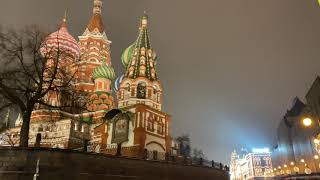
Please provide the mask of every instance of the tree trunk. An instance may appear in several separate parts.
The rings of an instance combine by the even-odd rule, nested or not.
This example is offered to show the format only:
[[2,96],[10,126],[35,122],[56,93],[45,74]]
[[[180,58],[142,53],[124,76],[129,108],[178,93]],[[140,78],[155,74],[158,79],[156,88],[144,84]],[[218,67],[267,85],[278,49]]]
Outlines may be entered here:
[[30,118],[31,118],[32,109],[28,108],[26,108],[28,109],[23,112],[23,121],[22,126],[20,132],[20,144],[19,142],[20,147],[28,147],[29,133]]

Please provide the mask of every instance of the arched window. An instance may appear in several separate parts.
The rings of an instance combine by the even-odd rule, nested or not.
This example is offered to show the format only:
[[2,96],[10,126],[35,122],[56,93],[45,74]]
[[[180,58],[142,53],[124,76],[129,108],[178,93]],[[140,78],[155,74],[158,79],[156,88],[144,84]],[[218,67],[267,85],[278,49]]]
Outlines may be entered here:
[[143,55],[140,59],[140,63],[141,65],[145,65],[146,63],[146,59]]
[[149,131],[153,131],[153,125],[154,125],[152,121],[150,120],[148,120],[147,123],[147,128]]
[[140,82],[137,87],[137,98],[144,99],[146,98],[146,84],[144,82]]
[[128,83],[126,83],[126,86],[125,86],[128,92],[130,92],[130,84]]
[[159,125],[158,123],[157,129],[157,133],[162,135],[163,133],[163,127],[164,127],[162,123],[160,123]]

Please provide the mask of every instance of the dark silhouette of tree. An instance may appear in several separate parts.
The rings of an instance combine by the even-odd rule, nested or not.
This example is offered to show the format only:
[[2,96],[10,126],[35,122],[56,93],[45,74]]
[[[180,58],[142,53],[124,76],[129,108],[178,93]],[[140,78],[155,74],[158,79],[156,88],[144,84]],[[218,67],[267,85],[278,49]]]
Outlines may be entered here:
[[[20,30],[0,30],[0,106],[0,110],[6,108],[18,108],[22,115],[23,121],[20,133],[20,138],[19,145],[22,147],[28,147],[28,142],[29,128],[32,111],[36,108],[45,107],[51,109],[62,109],[71,112],[78,111],[80,107],[85,107],[84,103],[75,103],[78,99],[86,97],[78,91],[72,82],[78,68],[75,62],[69,62],[72,58],[70,53],[64,51],[59,47],[54,49],[43,43],[48,34],[35,26],[30,26]],[[54,94],[61,93],[62,102],[58,104],[48,103],[47,98],[48,94]],[[40,48],[46,48],[46,53],[41,53]]]
[[194,148],[192,151],[191,157],[193,162],[198,162],[198,163],[202,160],[206,160],[206,158],[202,150],[197,148]]
[[176,137],[176,140],[178,144],[179,148],[179,153],[177,154],[184,156],[190,157],[191,149],[191,145],[190,138],[188,134],[186,134]]

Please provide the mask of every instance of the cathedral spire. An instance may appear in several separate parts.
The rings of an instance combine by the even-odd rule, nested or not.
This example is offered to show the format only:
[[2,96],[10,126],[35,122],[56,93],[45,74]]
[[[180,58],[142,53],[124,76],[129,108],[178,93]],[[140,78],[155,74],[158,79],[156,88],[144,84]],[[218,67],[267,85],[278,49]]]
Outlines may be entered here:
[[62,22],[60,26],[60,28],[67,28],[67,10],[66,8]]
[[95,30],[97,30],[101,33],[103,33],[105,29],[104,30],[104,25],[103,25],[101,16],[102,10],[102,4],[103,4],[102,0],[94,0],[93,3],[94,3],[93,10],[93,15],[89,22],[87,29],[91,32]]
[[159,79],[157,78],[155,66],[157,57],[155,53],[153,47],[152,49],[151,44],[148,32],[148,16],[145,12],[144,15],[140,17],[140,21],[139,34],[137,40],[130,46],[125,50],[122,56],[122,61],[125,66],[126,66],[127,70],[125,76],[132,79],[135,79],[139,77],[144,77],[152,81]]
[[94,14],[101,14],[102,6],[102,1],[100,0],[94,0],[94,4],[93,11]]
[[148,16],[145,10],[144,13],[144,14],[141,18],[141,28],[147,28],[148,20]]
[[139,27],[139,33],[137,38],[135,42],[126,49],[121,56],[123,65],[126,69],[126,72],[122,81],[119,86],[117,94],[118,98],[118,108],[127,107],[136,104],[144,104],[157,110],[161,110],[162,92],[162,87],[156,73],[156,65],[157,55],[152,47],[148,32],[148,16],[145,12],[140,18]]

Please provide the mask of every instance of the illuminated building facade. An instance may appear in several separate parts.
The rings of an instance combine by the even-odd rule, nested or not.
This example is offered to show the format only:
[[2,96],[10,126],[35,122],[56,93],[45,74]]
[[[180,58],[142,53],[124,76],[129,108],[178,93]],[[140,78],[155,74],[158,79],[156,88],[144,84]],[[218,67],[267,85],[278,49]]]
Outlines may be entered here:
[[[319,119],[320,85],[320,78],[317,77],[308,92],[306,96],[307,103],[302,102],[298,97],[294,99],[292,107],[288,110],[278,126],[277,133],[277,143],[274,148],[272,153],[274,168],[274,174],[277,176],[285,176],[306,175],[313,176],[320,172],[319,152],[316,150],[319,149],[319,138],[317,138],[320,128],[317,119]],[[307,117],[315,120],[308,128],[303,124],[303,120]],[[320,176],[318,176],[314,178],[320,178]]]
[[[148,29],[148,16],[145,14],[140,18],[138,36],[135,42],[125,49],[121,57],[126,73],[115,81],[116,87],[112,88],[116,75],[112,67],[110,46],[112,42],[108,39],[101,15],[103,2],[99,0],[93,0],[94,5],[92,17],[78,41],[68,32],[66,15],[64,18],[59,29],[47,37],[41,50],[42,54],[46,55],[53,52],[66,52],[68,56],[59,58],[59,66],[64,67],[66,72],[74,75],[72,83],[82,95],[80,100],[74,102],[79,103],[85,101],[86,110],[55,109],[53,110],[41,105],[37,106],[32,113],[29,136],[30,147],[35,144],[37,134],[42,134],[41,146],[74,149],[83,147],[85,143],[94,144],[94,151],[110,152],[107,148],[113,148],[118,145],[129,150],[132,156],[131,146],[138,154],[145,150],[165,153],[171,151],[172,142],[170,132],[170,116],[162,111],[162,101],[163,89],[156,72],[157,56],[151,44]],[[64,95],[62,90],[50,91],[44,99],[45,103],[56,106],[72,102]],[[19,129],[21,124],[17,123],[15,128],[9,129],[8,132]],[[112,96],[115,88],[116,99]],[[62,78],[55,82],[60,83]],[[104,118],[111,115],[110,119]]]
[[269,173],[272,169],[272,161],[270,152],[266,151],[263,148],[260,152],[260,150],[254,151],[242,156],[238,155],[236,151],[233,151],[231,155],[230,170],[231,175],[230,178],[232,180],[249,180],[268,179],[272,179],[273,175]]

